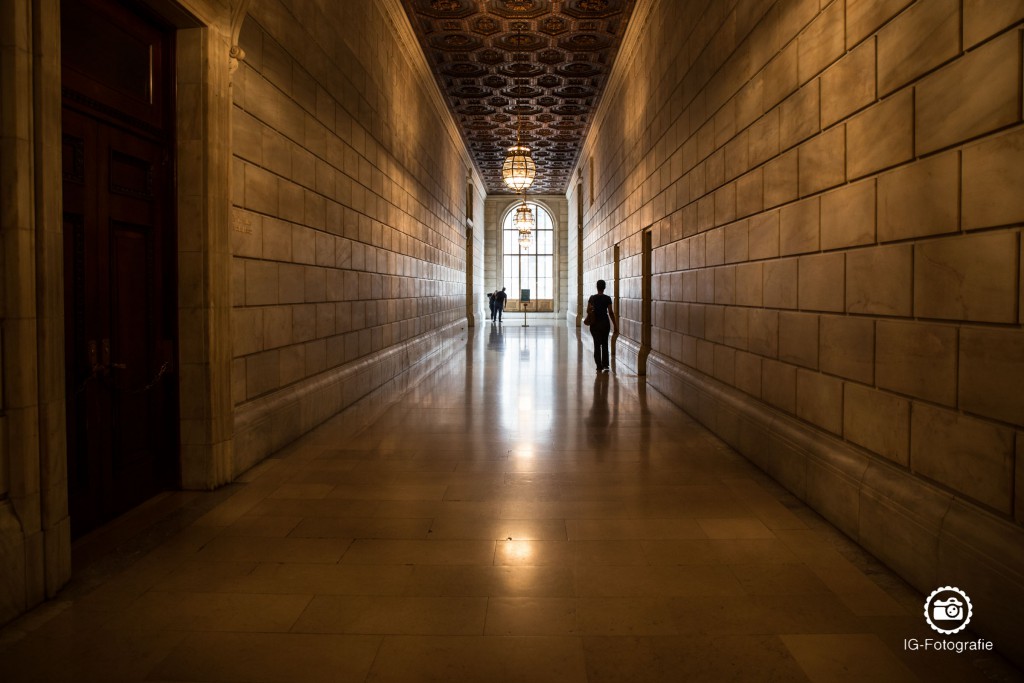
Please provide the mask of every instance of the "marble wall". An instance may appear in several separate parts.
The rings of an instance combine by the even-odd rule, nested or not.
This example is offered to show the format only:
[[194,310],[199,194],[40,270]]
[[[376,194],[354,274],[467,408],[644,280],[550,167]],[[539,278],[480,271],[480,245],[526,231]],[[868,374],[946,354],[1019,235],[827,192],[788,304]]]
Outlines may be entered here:
[[[1008,567],[1021,558],[1024,512],[1024,356],[1021,225],[1024,221],[1024,135],[1021,80],[1023,3],[974,0],[736,0],[641,1],[580,161],[585,212],[583,263],[586,283],[614,275],[617,248],[621,323],[619,362],[636,367],[648,351],[648,381],[673,397],[924,590],[937,581],[964,581],[984,594],[981,621],[997,632],[1013,621],[1000,603],[1022,604],[1024,580]],[[644,320],[644,232],[651,237],[650,320]],[[998,569],[984,569],[988,554],[963,548],[1004,548]],[[934,500],[938,514],[922,521],[914,498]],[[953,508],[970,520],[953,532],[945,513]],[[792,440],[772,436],[770,423],[792,427]],[[893,486],[870,483],[874,474]]]
[[[472,169],[447,110],[439,107],[434,85],[416,42],[404,42],[395,21],[403,19],[374,3],[340,3],[310,0],[262,0],[254,4],[241,30],[240,45],[246,55],[235,78],[233,135],[233,400],[236,407],[236,458],[250,464],[369,391],[422,356],[440,352],[442,337],[467,324],[467,176],[472,184]],[[352,375],[351,369],[369,367],[387,355],[386,368]],[[290,424],[280,412],[304,400]],[[478,181],[471,198],[478,212],[483,199]]]

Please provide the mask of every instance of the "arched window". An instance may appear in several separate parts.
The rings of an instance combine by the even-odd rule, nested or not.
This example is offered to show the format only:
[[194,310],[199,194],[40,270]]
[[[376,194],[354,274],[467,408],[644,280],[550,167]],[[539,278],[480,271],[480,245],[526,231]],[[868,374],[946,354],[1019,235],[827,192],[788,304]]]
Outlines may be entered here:
[[531,310],[553,310],[539,302],[552,302],[554,298],[554,233],[552,219],[546,209],[534,202],[526,202],[536,217],[536,227],[531,236],[529,248],[521,248],[519,241],[519,231],[512,224],[517,204],[505,216],[502,227],[503,261],[503,286],[507,288],[509,299],[518,302],[521,289],[529,289],[531,300],[539,303],[537,306],[531,306]]

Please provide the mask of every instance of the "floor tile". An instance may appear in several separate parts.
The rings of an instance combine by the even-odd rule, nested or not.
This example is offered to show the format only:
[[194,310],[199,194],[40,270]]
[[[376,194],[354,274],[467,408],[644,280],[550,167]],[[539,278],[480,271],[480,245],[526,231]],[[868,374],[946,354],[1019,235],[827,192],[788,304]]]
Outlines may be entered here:
[[335,487],[329,484],[305,483],[288,483],[277,488],[274,492],[270,494],[269,498],[274,499],[280,498],[287,499],[321,499],[327,497]]
[[746,595],[742,585],[734,576],[718,567],[707,565],[608,566],[595,566],[581,565],[576,568],[576,593],[582,597],[670,597],[712,595]]
[[412,567],[405,565],[364,565],[281,563],[260,563],[246,576],[236,579],[234,585],[240,590],[256,593],[286,593],[326,595],[397,595],[403,593],[412,573]]
[[844,634],[834,635],[815,634],[811,635],[782,635],[783,641],[807,676],[814,683],[849,683],[874,680],[896,683],[911,683],[918,680],[876,636],[868,634]]
[[402,540],[356,539],[342,559],[342,564],[368,564],[372,565],[391,564],[491,564],[494,557],[495,541],[459,540]]
[[447,515],[435,519],[429,530],[431,539],[472,539],[501,541],[506,540],[525,541],[548,540],[567,540],[564,520],[554,519],[546,520],[483,518],[469,518]]
[[213,540],[197,553],[196,558],[206,562],[222,561],[241,561],[308,562],[337,563],[351,546],[351,539],[289,538],[262,538],[258,542],[242,537],[221,537]]
[[741,564],[729,565],[728,569],[738,581],[745,592],[751,595],[778,595],[825,594],[829,593],[829,588],[812,570],[801,564],[793,563],[769,563],[765,564]]
[[246,632],[288,632],[310,602],[313,595],[285,595],[226,593],[179,593],[149,592],[109,622],[104,628],[125,631],[223,631]]
[[565,521],[570,540],[669,539],[694,539],[707,538],[706,534],[695,518],[681,518],[677,519],[573,519]]
[[488,599],[480,597],[332,596],[314,597],[291,630],[297,633],[324,633],[430,635],[478,635],[483,634]]
[[594,598],[584,597],[577,600],[577,617],[580,634],[588,635],[650,636],[679,633],[673,615],[664,598]]
[[696,521],[709,539],[754,539],[775,538],[774,533],[759,520],[755,518],[730,518],[726,519],[716,518],[703,518]]
[[315,499],[266,499],[253,506],[247,513],[251,516],[277,516],[305,518],[310,517],[367,517],[375,515],[383,503],[379,501],[368,500]]
[[532,566],[419,565],[413,568],[413,572],[405,590],[410,595],[528,597],[572,597],[576,595],[575,581],[572,568],[568,567]]
[[288,535],[292,538],[391,539],[426,539],[431,531],[431,519],[401,518],[364,518],[315,517],[303,519],[293,527]]
[[150,674],[152,680],[208,681],[229,683],[241,681],[256,683],[330,683],[365,680],[383,637],[359,635],[198,633],[189,636],[158,664]]
[[400,683],[425,682],[448,683],[452,681],[485,681],[499,683],[583,683],[587,681],[582,645],[579,638],[563,636],[493,637],[431,637],[389,636],[384,640],[366,683]]
[[572,566],[574,562],[574,547],[567,541],[529,541],[506,540],[497,542],[494,563],[498,565],[531,565],[554,566]]
[[577,566],[614,566],[645,565],[647,562],[641,542],[636,540],[582,540],[571,542],[574,562]]
[[286,537],[303,521],[303,517],[293,516],[245,516],[236,521],[223,530],[221,536],[270,537]]
[[0,672],[5,683],[37,682],[70,683],[113,683],[143,681],[154,667],[171,652],[189,635],[185,632],[96,630],[79,632],[74,639],[30,639],[14,649],[0,654]]
[[485,633],[489,635],[506,636],[511,635],[526,636],[575,635],[578,631],[576,612],[577,599],[571,598],[490,598],[488,601]]
[[584,638],[589,683],[676,683],[680,681],[694,681],[748,683],[807,683],[808,679],[779,639],[773,636],[758,635],[746,636],[719,636],[690,635],[683,637],[613,637],[589,636]]
[[743,540],[729,539],[695,539],[693,540],[664,540],[642,541],[643,550],[650,564],[730,564],[753,563],[792,563],[798,561],[795,555],[780,541],[773,539],[747,539]]

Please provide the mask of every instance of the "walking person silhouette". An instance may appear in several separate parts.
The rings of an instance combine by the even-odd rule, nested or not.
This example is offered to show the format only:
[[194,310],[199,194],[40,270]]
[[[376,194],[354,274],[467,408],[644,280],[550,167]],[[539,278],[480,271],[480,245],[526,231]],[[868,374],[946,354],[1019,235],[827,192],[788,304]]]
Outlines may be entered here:
[[604,293],[607,283],[603,280],[598,280],[596,284],[597,292],[588,299],[587,316],[594,343],[594,356],[598,372],[608,371],[610,367],[610,358],[608,341],[610,332],[616,324],[615,314],[612,309],[612,299]]

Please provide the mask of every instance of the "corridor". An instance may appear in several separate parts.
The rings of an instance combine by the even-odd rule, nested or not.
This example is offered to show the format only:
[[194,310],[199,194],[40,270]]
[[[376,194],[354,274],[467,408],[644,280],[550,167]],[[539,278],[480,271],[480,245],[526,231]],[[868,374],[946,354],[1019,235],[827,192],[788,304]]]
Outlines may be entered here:
[[386,386],[215,493],[167,493],[75,544],[73,581],[56,598],[0,631],[0,676],[5,681],[211,681],[234,682],[398,681],[943,681],[1020,680],[999,656],[904,651],[904,639],[928,637],[919,595],[634,375],[593,373],[590,349],[562,325],[516,322],[472,328],[464,352],[413,386]]

